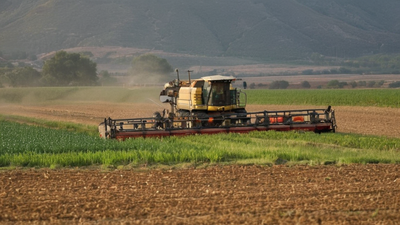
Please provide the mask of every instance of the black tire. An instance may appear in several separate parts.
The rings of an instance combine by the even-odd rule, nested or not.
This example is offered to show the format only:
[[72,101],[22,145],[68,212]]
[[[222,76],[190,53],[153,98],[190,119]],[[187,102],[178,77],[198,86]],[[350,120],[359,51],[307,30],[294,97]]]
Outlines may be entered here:
[[238,109],[240,110],[236,110],[235,113],[236,113],[238,118],[241,118],[238,120],[241,120],[243,124],[247,124],[250,123],[250,118],[249,118],[246,110],[244,109]]
[[186,110],[178,110],[176,114],[177,114],[178,117],[189,117],[190,116],[190,112]]

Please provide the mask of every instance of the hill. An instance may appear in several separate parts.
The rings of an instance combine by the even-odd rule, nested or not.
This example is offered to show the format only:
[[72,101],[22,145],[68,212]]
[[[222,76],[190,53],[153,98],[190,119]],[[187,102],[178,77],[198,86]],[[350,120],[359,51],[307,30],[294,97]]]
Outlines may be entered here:
[[281,0],[277,1],[257,0],[226,0],[210,1],[200,0],[196,1],[174,0],[165,1],[149,0],[130,1],[126,0],[115,1],[101,0],[80,1],[76,0],[63,1],[59,0],[2,0],[0,4],[0,51],[5,53],[22,52],[37,54],[63,49],[90,46],[94,47],[113,46],[136,48],[183,54],[211,56],[224,56],[270,60],[288,60],[309,57],[314,53],[343,58],[378,53],[400,53],[400,15],[398,11],[400,4],[398,0],[377,1],[373,0],[333,0],[329,1],[309,0]]

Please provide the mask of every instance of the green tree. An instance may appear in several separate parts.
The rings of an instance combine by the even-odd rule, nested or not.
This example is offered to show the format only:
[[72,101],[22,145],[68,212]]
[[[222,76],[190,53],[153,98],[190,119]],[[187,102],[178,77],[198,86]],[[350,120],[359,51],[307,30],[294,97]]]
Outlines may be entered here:
[[330,88],[339,88],[340,82],[337,80],[332,80],[328,82],[327,87]]
[[352,88],[358,87],[357,86],[357,82],[356,81],[352,81],[349,83]]
[[367,83],[367,87],[374,87],[376,85],[376,81],[368,81]]
[[80,54],[76,53],[68,53],[64,51],[59,51],[50,59],[46,61],[43,67],[43,81],[46,85],[53,86],[81,85],[95,85],[98,78],[96,73],[97,69],[97,65],[88,58],[84,57]]
[[99,72],[100,80],[99,78],[99,83],[100,81],[101,85],[107,86],[105,85],[115,85],[117,83],[117,79],[114,77],[112,77],[110,73],[106,70],[103,70]]
[[377,86],[380,87],[386,82],[383,80],[379,80],[381,81],[377,82]]
[[310,88],[311,86],[309,82],[307,81],[303,81],[301,84],[302,87],[305,88]]
[[159,57],[153,54],[144,54],[134,58],[132,62],[132,67],[129,73],[134,77],[136,82],[163,82],[167,80],[169,74],[174,71],[172,67],[167,60]]
[[304,75],[313,75],[314,71],[313,69],[306,69],[308,70],[303,70],[302,73]]
[[340,82],[337,80],[332,80],[328,82],[327,87],[330,88],[342,88],[347,85],[349,84],[346,82]]
[[10,71],[5,74],[9,81],[11,86],[16,87],[24,87],[35,86],[39,86],[40,82],[39,81],[41,77],[41,73],[31,67],[19,67]]
[[389,84],[389,88],[399,88],[400,86],[400,81],[395,81],[397,82],[393,82]]
[[358,80],[357,85],[361,87],[365,87],[367,84],[367,82],[365,81],[359,81]]

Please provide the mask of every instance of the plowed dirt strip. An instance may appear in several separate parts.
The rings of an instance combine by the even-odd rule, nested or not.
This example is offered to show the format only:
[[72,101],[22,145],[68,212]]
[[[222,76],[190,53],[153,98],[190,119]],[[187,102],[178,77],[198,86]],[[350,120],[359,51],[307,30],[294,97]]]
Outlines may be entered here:
[[212,224],[219,223],[248,224],[277,224],[281,223],[300,224],[394,224],[400,220],[400,165],[351,165],[342,167],[330,166],[317,167],[301,166],[290,167],[284,166],[265,167],[261,166],[241,166],[211,167],[204,169],[125,171],[102,172],[97,170],[21,170],[5,171],[0,173],[0,223],[35,223],[39,222],[62,223],[74,222],[108,224],[122,223],[177,224]]
[[[134,103],[130,104],[102,102],[90,102],[80,103],[78,102],[74,104],[52,105],[39,106],[31,105],[0,105],[0,114],[11,115],[18,115],[56,121],[62,121],[93,125],[97,125],[106,118],[126,118],[151,117],[156,110],[160,112],[164,109],[162,106],[168,108],[168,105],[161,105],[142,103]],[[385,136],[400,138],[400,119],[400,109],[396,108],[364,107],[334,106],[338,128],[337,132]],[[325,108],[320,106],[266,105],[248,105],[246,109],[250,112],[269,110],[269,111],[280,110],[319,108]]]

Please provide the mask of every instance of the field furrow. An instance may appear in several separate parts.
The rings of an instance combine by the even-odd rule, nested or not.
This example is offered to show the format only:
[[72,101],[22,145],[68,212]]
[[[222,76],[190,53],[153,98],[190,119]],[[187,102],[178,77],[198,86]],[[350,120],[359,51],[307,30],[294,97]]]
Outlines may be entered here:
[[255,224],[266,223],[335,224],[372,223],[378,222],[386,224],[394,223],[400,219],[399,195],[400,191],[399,175],[400,169],[399,165],[350,165],[348,166],[297,166],[293,167],[281,166],[236,166],[212,167],[200,169],[167,170],[118,171],[108,172],[70,169],[64,170],[26,170],[6,171],[0,172],[0,200],[1,208],[0,222],[49,222],[53,223],[76,222],[96,222],[101,224],[130,222],[171,224],[182,223],[198,223],[202,224],[225,223],[244,223]]

